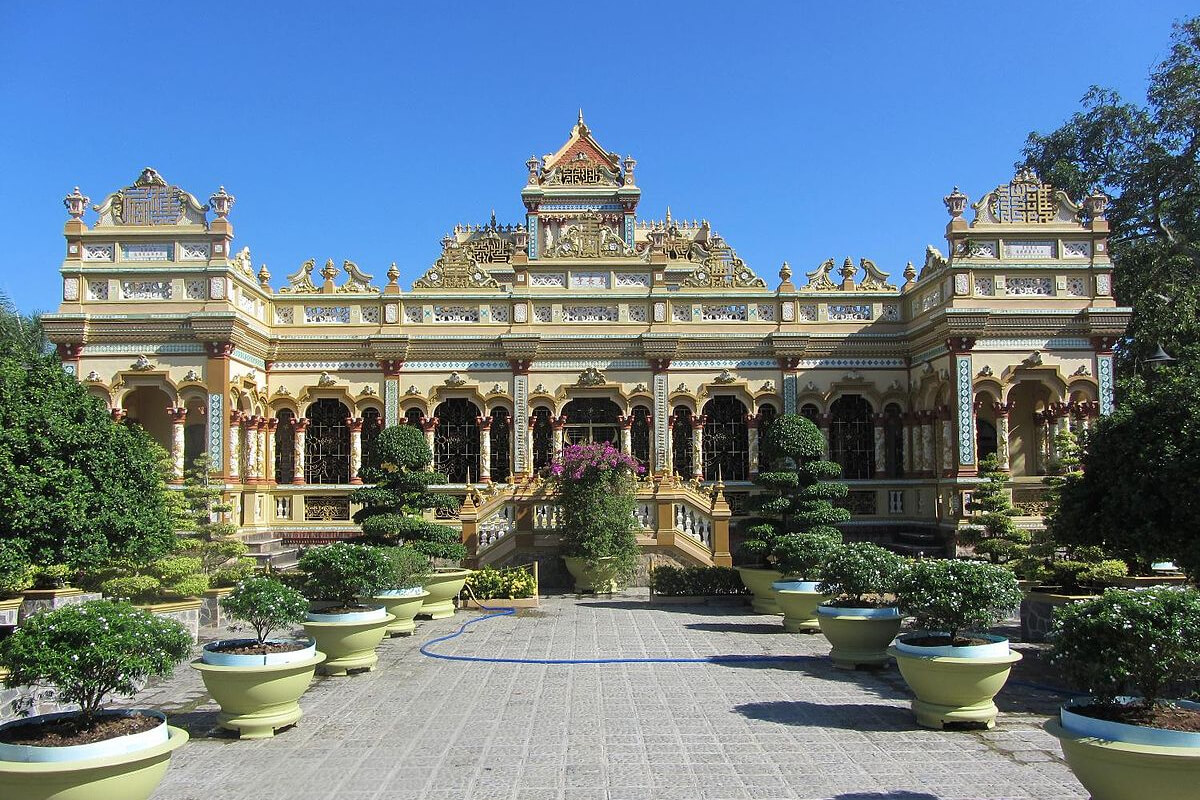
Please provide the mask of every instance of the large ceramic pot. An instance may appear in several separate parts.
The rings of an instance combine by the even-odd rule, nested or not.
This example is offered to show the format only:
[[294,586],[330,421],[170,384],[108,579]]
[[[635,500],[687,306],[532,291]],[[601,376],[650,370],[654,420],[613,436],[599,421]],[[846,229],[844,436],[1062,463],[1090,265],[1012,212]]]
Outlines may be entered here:
[[601,558],[595,567],[589,567],[584,559],[575,557],[563,557],[568,571],[574,579],[574,587],[576,592],[611,593],[619,589],[615,578],[615,558]]
[[223,640],[205,645],[201,657],[192,662],[192,667],[200,672],[207,690],[221,708],[218,718],[219,726],[236,731],[243,739],[270,738],[278,730],[296,723],[303,716],[298,701],[310,684],[319,665],[325,661],[325,654],[317,651],[315,640],[307,640],[302,650],[258,655],[240,655],[220,652],[219,648],[234,641],[250,643],[255,640]]
[[424,602],[431,593],[420,586],[413,589],[399,589],[384,591],[371,598],[372,604],[382,605],[387,613],[391,614],[396,619],[386,627],[386,635],[392,637],[412,634],[416,629],[414,618],[422,608]]
[[802,632],[814,633],[819,631],[819,625],[816,615],[816,607],[830,597],[817,591],[818,581],[785,580],[776,582],[772,585],[776,601],[783,613],[783,627],[785,631],[793,633]]
[[761,614],[783,615],[783,611],[779,606],[772,587],[774,583],[782,580],[784,576],[780,571],[772,569],[749,567],[736,567],[744,585],[751,591],[753,597],[751,605],[754,611]]
[[317,650],[326,656],[325,662],[319,666],[320,673],[327,675],[344,676],[352,672],[371,671],[379,659],[375,650],[385,636],[387,627],[395,618],[381,607],[367,611],[341,614],[309,613],[307,622],[302,623],[306,633],[316,641]]
[[846,608],[821,605],[817,608],[819,627],[832,646],[830,656],[836,668],[853,669],[862,666],[871,667],[887,665],[891,657],[887,652],[888,647],[899,631],[902,619],[898,609],[893,607],[877,608]]
[[[151,730],[85,745],[65,747],[40,747],[0,745],[0,797],[24,800],[147,800],[165,776],[171,753],[188,741],[187,731],[166,724],[165,716],[158,712],[141,710],[137,712],[162,718],[162,723]],[[74,712],[44,715],[43,719],[62,718]],[[23,724],[30,720],[20,720],[0,727]]]
[[[1200,733],[1178,732],[1106,721],[1083,716],[1072,711],[1072,706],[1087,703],[1086,699],[1069,703],[1061,708],[1059,719],[1047,722],[1044,729],[1059,739],[1066,762],[1079,781],[1095,800],[1195,800],[1200,784]],[[1200,704],[1176,701],[1180,705],[1200,709]]]
[[467,578],[473,572],[469,569],[453,568],[438,568],[424,581],[424,589],[429,592],[418,612],[417,616],[427,616],[431,619],[438,619],[450,617],[455,613],[454,599],[462,590]]
[[924,646],[911,644],[907,640],[926,634],[910,634],[899,638],[886,652],[896,659],[901,673],[915,696],[911,705],[920,726],[939,729],[947,723],[980,723],[993,728],[998,711],[993,699],[1007,681],[1013,664],[1021,659],[1021,654],[1010,650],[1008,640],[998,636],[978,636],[990,640],[989,644],[973,646]]

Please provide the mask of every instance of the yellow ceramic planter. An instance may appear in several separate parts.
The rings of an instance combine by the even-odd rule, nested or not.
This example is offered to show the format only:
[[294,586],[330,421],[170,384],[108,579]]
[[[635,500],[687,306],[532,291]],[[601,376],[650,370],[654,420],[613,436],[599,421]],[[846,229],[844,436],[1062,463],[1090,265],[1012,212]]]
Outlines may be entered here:
[[201,659],[194,660],[191,666],[200,672],[206,688],[222,709],[217,719],[221,727],[238,732],[240,738],[249,739],[273,737],[276,730],[295,724],[303,714],[298,702],[313,680],[317,667],[325,661],[326,655],[318,651],[316,656],[303,661],[265,666],[222,666],[203,663]]
[[600,559],[600,563],[594,568],[589,568],[583,559],[574,557],[564,557],[565,564],[575,583],[575,591],[580,592],[612,593],[617,590],[618,586],[614,576],[615,570],[606,564],[610,559]]
[[783,613],[783,627],[786,632],[795,633],[803,632],[810,633],[819,632],[820,628],[816,612],[818,605],[830,597],[814,590],[775,589],[774,592],[777,603]]
[[325,662],[318,667],[323,675],[344,676],[353,671],[371,671],[378,661],[376,649],[385,636],[387,628],[395,618],[390,614],[385,614],[380,618],[358,622],[343,621],[339,622],[305,621],[303,625],[307,635],[315,639],[318,651],[326,656]]
[[778,604],[772,585],[776,581],[782,580],[784,574],[776,570],[747,567],[737,567],[738,572],[745,586],[751,591],[753,598],[751,605],[754,611],[761,614],[782,615],[783,611]]
[[1056,720],[1049,720],[1044,727],[1047,732],[1059,739],[1066,762],[1079,781],[1091,795],[1092,800],[1194,800],[1200,792],[1200,748],[1126,743],[1077,734],[1067,730]]
[[915,696],[911,706],[919,725],[940,730],[945,723],[982,723],[988,728],[994,727],[998,710],[993,700],[1007,681],[1013,664],[1022,659],[1021,653],[1011,651],[1004,655],[969,658],[935,655],[916,655],[893,646],[886,653],[895,658],[901,673]]
[[33,763],[0,761],[0,798],[18,800],[148,800],[166,774],[171,753],[189,740],[187,732],[177,727],[168,727],[169,739],[152,747],[130,753],[74,761]]
[[836,608],[818,606],[818,620],[820,629],[832,645],[830,656],[835,667],[846,669],[854,669],[860,666],[885,666],[891,657],[887,652],[888,647],[899,631],[902,619],[895,608],[873,609]]
[[371,603],[383,605],[388,614],[394,615],[395,619],[386,629],[386,635],[390,637],[412,634],[415,630],[415,617],[422,608],[425,601],[430,595],[429,590],[424,590],[419,594],[406,596],[390,595],[375,596],[371,598]]
[[473,572],[468,569],[453,568],[449,569],[438,569],[424,581],[424,588],[429,592],[418,612],[417,616],[427,616],[432,619],[439,619],[453,616],[455,612],[454,599],[462,590],[467,578]]

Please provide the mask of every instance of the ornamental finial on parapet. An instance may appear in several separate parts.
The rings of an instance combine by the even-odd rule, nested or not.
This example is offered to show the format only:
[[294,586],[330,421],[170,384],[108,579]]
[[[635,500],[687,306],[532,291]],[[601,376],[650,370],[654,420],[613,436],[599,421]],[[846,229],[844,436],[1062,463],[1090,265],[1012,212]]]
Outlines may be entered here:
[[540,174],[541,161],[536,155],[532,155],[525,163],[529,172],[527,184],[535,185],[539,182]]
[[397,267],[396,262],[392,262],[386,274],[389,280],[388,286],[396,286],[400,275],[400,273]]
[[261,287],[265,290],[269,291],[270,287],[269,283],[271,275],[265,263],[262,263],[257,274],[257,278]]
[[225,219],[235,202],[235,197],[227,193],[224,186],[220,186],[217,192],[210,196],[209,200],[209,204],[218,219]]
[[623,162],[624,171],[623,178],[623,184],[626,186],[631,186],[635,184],[634,176],[634,172],[637,162],[631,155],[627,155]]
[[967,205],[968,197],[955,186],[950,194],[944,197],[943,201],[952,219],[956,219],[961,218]]
[[78,186],[76,186],[73,192],[65,197],[63,201],[71,217],[77,220],[81,219],[91,198],[81,194]]
[[1106,210],[1110,202],[1108,197],[1098,188],[1094,188],[1091,194],[1084,199],[1084,207],[1090,218],[1094,220],[1106,220]]
[[784,261],[780,269],[779,274],[781,281],[786,282],[790,281],[793,273],[789,263],[790,262]]

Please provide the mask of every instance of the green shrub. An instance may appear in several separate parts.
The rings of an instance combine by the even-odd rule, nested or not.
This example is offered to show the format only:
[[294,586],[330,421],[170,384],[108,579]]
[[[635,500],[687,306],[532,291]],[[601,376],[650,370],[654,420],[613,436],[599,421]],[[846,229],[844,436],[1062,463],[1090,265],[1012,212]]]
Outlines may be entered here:
[[636,506],[636,476],[641,467],[634,459],[607,442],[569,444],[551,464],[549,485],[556,492],[563,523],[560,536],[563,555],[582,559],[591,570],[598,568],[602,559],[609,559],[604,569],[611,572],[618,583],[628,582],[636,572],[640,553],[634,529],[634,513]]
[[157,578],[147,575],[133,575],[108,579],[100,584],[100,589],[106,598],[122,600],[137,604],[148,604],[160,599],[161,591],[161,583]]
[[203,574],[194,574],[175,582],[165,589],[165,594],[171,594],[183,598],[199,598],[210,588],[210,578]]
[[1128,573],[1127,565],[1123,561],[1115,559],[1083,560],[1068,559],[1052,561],[1050,565],[1050,580],[1052,584],[1060,586],[1069,593],[1087,593],[1095,589],[1112,585],[1120,578],[1125,577]]
[[650,589],[653,594],[665,596],[741,595],[749,593],[735,568],[718,566],[698,567],[679,567],[671,565],[659,565],[650,570]]
[[0,642],[0,666],[11,671],[6,684],[57,687],[60,701],[79,704],[85,725],[90,725],[109,693],[134,694],[146,678],[168,676],[192,651],[191,635],[177,622],[135,609],[126,603],[97,600],[61,608],[32,616],[9,637]]
[[0,541],[0,597],[16,594],[33,585],[35,572],[35,568],[30,563],[22,547],[14,542]]
[[537,587],[532,573],[524,567],[497,569],[489,566],[473,572],[466,580],[466,585],[471,591],[474,597],[479,600],[528,598],[534,596]]
[[202,563],[199,557],[171,556],[154,561],[150,564],[149,571],[153,576],[158,578],[165,586],[169,586],[202,572]]
[[1005,564],[1019,561],[1026,555],[1032,542],[1032,534],[1027,530],[1017,528],[1012,518],[1019,513],[1013,506],[1007,486],[1010,475],[1005,465],[1001,462],[995,453],[982,460],[979,465],[979,475],[981,482],[977,485],[967,506],[967,511],[978,512],[972,524],[962,528],[960,534],[962,543],[973,546],[975,553],[995,564]]
[[1158,703],[1174,686],[1200,681],[1200,592],[1195,589],[1160,586],[1136,590],[1109,589],[1100,597],[1068,604],[1056,609],[1050,660],[1074,686],[1090,694],[1096,702],[1112,704],[1122,695],[1140,696],[1147,705]]
[[946,559],[924,559],[907,564],[898,575],[895,593],[898,604],[903,614],[914,617],[917,627],[927,631],[945,632],[954,640],[961,632],[986,628],[1002,619],[1022,601],[1022,593],[1012,571],[1004,567],[986,563]]
[[263,643],[272,632],[287,625],[301,622],[305,619],[308,608],[308,600],[298,591],[288,587],[279,581],[265,577],[254,577],[241,582],[232,593],[220,601],[221,608],[233,618],[247,623],[254,628],[259,644]]
[[403,589],[421,586],[430,573],[430,566],[428,557],[414,547],[406,546],[382,547],[391,567],[390,588]]
[[61,564],[51,564],[43,566],[35,566],[34,571],[34,587],[38,589],[58,589],[66,587],[76,572],[69,565]]
[[835,532],[822,534],[814,533],[799,533],[782,536],[776,540],[774,551],[777,566],[785,575],[798,577],[807,580],[820,580],[825,565],[835,549],[841,545],[841,535]]
[[240,558],[231,564],[219,568],[213,571],[210,583],[215,588],[220,588],[234,586],[254,575],[257,569],[257,561],[252,558]]
[[895,583],[903,563],[902,559],[884,548],[865,542],[844,543],[834,548],[823,570],[823,579],[817,590],[832,597],[828,604],[843,607],[865,607],[884,606],[890,603],[886,596],[895,591]]
[[299,567],[307,576],[305,595],[311,599],[333,601],[347,607],[355,605],[359,597],[370,597],[390,586],[393,567],[381,548],[344,542],[314,547],[304,552],[299,561]]

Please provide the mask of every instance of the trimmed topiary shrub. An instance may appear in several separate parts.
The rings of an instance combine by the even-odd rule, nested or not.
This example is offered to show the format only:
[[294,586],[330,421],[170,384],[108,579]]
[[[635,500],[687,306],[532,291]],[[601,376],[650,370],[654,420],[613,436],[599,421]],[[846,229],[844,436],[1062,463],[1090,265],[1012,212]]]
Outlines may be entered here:
[[915,627],[926,631],[944,633],[957,645],[960,633],[967,631],[980,631],[998,622],[1021,603],[1023,595],[1012,571],[1004,567],[986,563],[949,559],[925,559],[908,563],[900,572],[896,581],[895,597],[903,615],[915,617]]
[[1012,518],[1019,513],[1012,505],[1007,486],[1009,472],[1001,463],[997,455],[993,453],[979,463],[979,477],[983,480],[976,487],[966,508],[971,512],[979,512],[978,521],[960,529],[963,543],[972,546],[975,553],[995,564],[1005,564],[1019,561],[1027,554],[1033,537],[1029,531],[1017,528]]
[[856,608],[882,607],[894,604],[890,596],[895,591],[897,579],[903,563],[900,557],[882,547],[866,542],[853,542],[840,545],[833,550],[823,570],[823,579],[817,590],[832,597],[825,605]]
[[296,624],[304,621],[308,608],[308,601],[301,593],[272,578],[262,577],[252,577],[240,583],[231,594],[220,601],[221,608],[234,619],[247,623],[254,629],[259,644],[265,643],[272,632],[290,624]]
[[369,597],[390,587],[393,574],[392,564],[381,548],[345,542],[338,542],[332,544],[314,547],[304,552],[299,560],[299,568],[307,575],[305,594],[311,599],[335,602],[344,607],[354,607],[360,597]]
[[671,565],[659,565],[650,570],[650,589],[652,594],[666,596],[744,595],[749,593],[736,569],[731,567],[714,566],[700,567],[679,567]]
[[160,599],[161,583],[157,578],[149,575],[133,575],[113,578],[103,581],[99,588],[105,597],[141,605],[150,604]]

